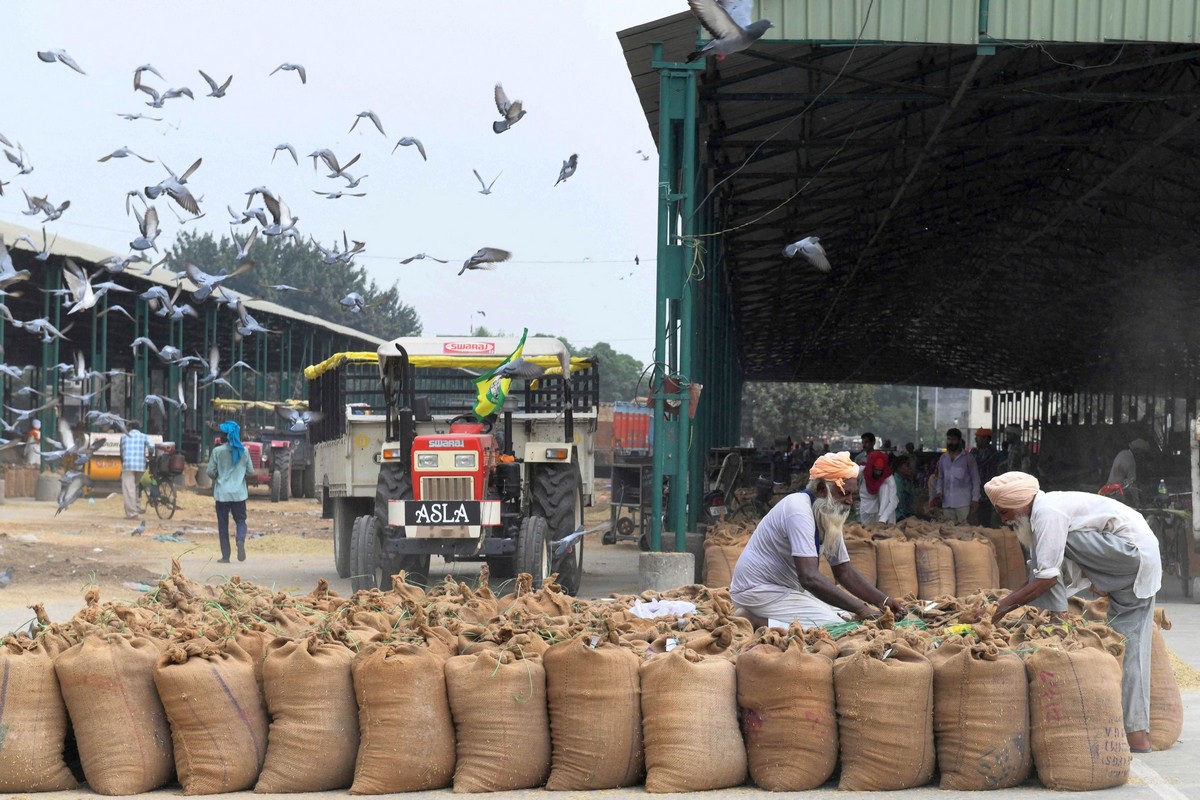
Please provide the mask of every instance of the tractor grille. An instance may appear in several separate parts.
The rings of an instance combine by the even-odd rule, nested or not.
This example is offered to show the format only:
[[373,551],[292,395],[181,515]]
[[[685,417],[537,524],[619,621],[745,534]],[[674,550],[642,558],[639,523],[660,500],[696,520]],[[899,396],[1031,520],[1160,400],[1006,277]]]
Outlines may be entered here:
[[470,476],[423,476],[421,480],[421,496],[423,500],[466,500],[475,499],[474,490],[474,478]]

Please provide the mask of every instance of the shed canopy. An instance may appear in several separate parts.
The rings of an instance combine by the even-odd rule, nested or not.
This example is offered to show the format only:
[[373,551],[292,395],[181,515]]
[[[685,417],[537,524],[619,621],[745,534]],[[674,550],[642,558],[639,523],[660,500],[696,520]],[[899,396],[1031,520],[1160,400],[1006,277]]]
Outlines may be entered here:
[[[1200,46],[1149,41],[1110,43],[997,42],[987,45],[856,42],[760,41],[751,51],[708,62],[700,78],[700,210],[710,231],[700,241],[729,293],[744,376],[753,380],[897,383],[1006,389],[1162,391],[1194,396],[1200,349],[1200,327],[1190,323],[1199,306],[1200,206]],[[651,62],[651,42],[663,42],[663,61],[681,62],[698,40],[695,19],[686,12],[618,34],[653,136],[658,137],[659,81]],[[787,242],[818,235],[833,267],[828,275],[780,254]]]

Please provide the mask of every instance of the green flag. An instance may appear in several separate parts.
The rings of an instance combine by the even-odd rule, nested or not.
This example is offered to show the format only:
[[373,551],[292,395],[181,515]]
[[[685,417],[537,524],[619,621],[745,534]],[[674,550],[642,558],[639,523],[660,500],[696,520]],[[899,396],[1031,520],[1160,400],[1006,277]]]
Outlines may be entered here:
[[509,377],[494,378],[495,374],[506,365],[522,356],[523,349],[528,331],[527,327],[523,332],[517,347],[504,361],[491,370],[475,379],[474,383],[476,388],[477,399],[473,412],[477,419],[482,420],[494,413],[503,403],[512,381]]

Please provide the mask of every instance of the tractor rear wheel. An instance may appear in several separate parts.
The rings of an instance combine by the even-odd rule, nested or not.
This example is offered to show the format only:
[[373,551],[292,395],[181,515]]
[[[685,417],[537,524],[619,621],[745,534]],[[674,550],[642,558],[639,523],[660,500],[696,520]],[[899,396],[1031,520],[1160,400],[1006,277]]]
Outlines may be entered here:
[[514,571],[518,574],[527,573],[533,577],[532,588],[536,590],[542,587],[544,579],[549,575],[550,569],[549,531],[545,519],[535,515],[522,520],[520,530],[517,537],[517,548],[513,558]]
[[[582,528],[583,524],[583,492],[578,463],[538,465],[534,468],[531,492],[531,513],[544,518],[548,527],[549,539],[555,542]],[[550,572],[558,572],[558,582],[567,594],[574,595],[578,592],[583,572],[583,540],[579,539],[569,546],[566,552],[554,559]]]
[[290,483],[290,496],[299,498],[304,496],[303,482],[304,476],[304,472],[293,467],[291,472]]
[[[380,464],[374,510],[381,527],[387,527],[389,501],[393,499],[398,500],[413,500],[413,491],[410,473],[404,465],[393,463]],[[411,584],[427,585],[431,558],[428,554],[404,556],[396,560],[395,571],[403,570],[407,572],[406,581]],[[404,527],[395,526],[394,530],[404,538]]]
[[282,475],[282,482],[280,492],[280,501],[287,501],[291,495],[291,453],[290,448],[278,448],[274,450],[273,457],[274,469]]
[[355,520],[355,511],[349,498],[335,498],[331,500],[333,508],[333,529],[335,568],[339,578],[348,578],[352,575],[351,555],[353,527]]
[[285,477],[277,468],[272,474],[269,490],[271,503],[276,503],[286,499],[284,492],[284,485]]
[[301,495],[305,498],[312,499],[316,498],[315,471],[315,465],[309,464],[304,470],[301,485],[302,490]]

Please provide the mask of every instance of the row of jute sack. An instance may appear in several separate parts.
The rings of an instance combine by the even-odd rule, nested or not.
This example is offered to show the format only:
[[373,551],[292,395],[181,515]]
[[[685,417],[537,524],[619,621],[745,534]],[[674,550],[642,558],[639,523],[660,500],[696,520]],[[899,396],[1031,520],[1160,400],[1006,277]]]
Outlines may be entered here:
[[[696,614],[647,620],[632,613],[643,596],[574,604],[570,613],[554,615],[555,588],[527,591],[483,626],[448,613],[455,604],[469,617],[490,601],[487,587],[437,587],[427,595],[399,580],[396,590],[339,598],[325,587],[290,600],[242,583],[205,588],[175,573],[135,607],[100,603],[96,597],[67,625],[42,622],[36,636],[8,637],[0,651],[10,699],[3,712],[10,735],[0,753],[0,786],[9,792],[60,789],[74,785],[63,744],[73,737],[88,784],[102,794],[136,794],[178,779],[185,793],[309,791],[344,788],[363,794],[452,787],[469,792],[536,787],[580,791],[645,783],[649,791],[687,791],[740,785],[748,777],[764,788],[800,790],[825,783],[840,762],[842,789],[903,788],[929,782],[936,763],[943,787],[992,788],[1024,781],[1032,758],[1044,784],[1057,788],[1100,788],[1125,779],[1129,758],[1120,722],[1119,635],[1075,615],[1067,625],[1051,625],[1044,613],[1024,608],[1003,628],[986,623],[993,598],[985,595],[915,605],[910,617],[823,630],[757,631],[730,615],[727,593],[692,585],[660,596],[694,603]],[[306,614],[313,624],[298,636],[266,638],[261,619],[245,618],[248,599],[265,595]],[[373,637],[350,636],[368,620],[377,626]],[[179,608],[208,593],[221,594],[198,608]],[[1108,749],[1097,763],[1089,748],[1098,740]],[[1158,635],[1155,663],[1166,658]]]
[[[845,542],[851,565],[868,580],[890,596],[916,596],[927,599],[999,588],[1016,589],[1025,583],[1027,571],[1024,555],[1015,533],[1008,529],[977,528],[931,523],[913,519],[903,521],[899,527],[874,524],[870,526],[848,525],[845,532]],[[733,570],[754,529],[753,522],[721,522],[708,530],[704,546],[704,584],[713,587],[729,587]],[[831,579],[834,575],[823,559],[820,564],[822,574]]]

